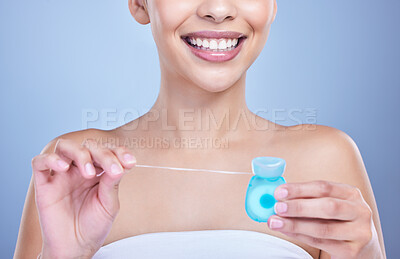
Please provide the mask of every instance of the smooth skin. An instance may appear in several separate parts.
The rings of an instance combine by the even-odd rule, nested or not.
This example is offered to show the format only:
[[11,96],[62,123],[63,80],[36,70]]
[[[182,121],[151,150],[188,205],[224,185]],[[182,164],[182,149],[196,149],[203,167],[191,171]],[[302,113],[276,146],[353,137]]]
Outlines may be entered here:
[[[361,155],[355,143],[346,133],[328,126],[304,124],[288,127],[263,119],[248,109],[245,100],[245,82],[247,70],[262,51],[277,11],[276,0],[148,0],[129,0],[129,8],[134,18],[141,24],[150,24],[160,59],[161,77],[160,93],[152,109],[146,114],[114,130],[106,131],[91,129],[68,133],[53,139],[32,162],[33,173],[24,208],[14,258],[35,258],[41,252],[43,258],[91,258],[100,247],[127,237],[153,232],[216,229],[237,229],[261,232],[287,240],[303,248],[314,258],[386,258],[378,212],[373,193]],[[269,219],[268,224],[257,224],[247,216],[244,209],[244,199],[250,175],[222,175],[210,173],[166,173],[165,171],[135,167],[136,163],[153,165],[238,171],[251,171],[250,160],[257,156],[274,156],[284,158],[287,163],[284,177],[289,182],[276,190],[275,197],[280,201],[276,207],[277,214]],[[229,30],[245,33],[247,38],[239,55],[230,61],[221,63],[211,63],[194,56],[179,36],[197,30]],[[229,148],[219,147],[192,148],[185,146],[139,146],[130,140],[139,139],[151,140],[157,138],[168,140],[195,138],[225,139],[229,141]],[[199,122],[211,120],[205,109],[212,112],[213,118],[222,121],[221,127],[206,127]],[[182,124],[182,110],[194,116]],[[93,175],[93,170],[102,175],[98,177]],[[227,113],[230,120],[222,120]]]

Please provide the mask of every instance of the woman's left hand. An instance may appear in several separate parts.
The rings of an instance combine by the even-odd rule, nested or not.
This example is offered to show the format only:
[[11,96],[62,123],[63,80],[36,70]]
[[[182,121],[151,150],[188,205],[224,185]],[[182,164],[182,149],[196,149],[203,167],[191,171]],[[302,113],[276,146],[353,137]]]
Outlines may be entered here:
[[323,181],[314,181],[316,182],[298,183],[289,183],[279,186],[275,191],[275,198],[278,201],[275,206],[276,215],[271,216],[268,221],[268,226],[273,230],[281,232],[302,242],[326,252],[334,258],[381,258],[380,247],[376,231],[372,217],[372,211],[364,199],[359,189],[349,185]]

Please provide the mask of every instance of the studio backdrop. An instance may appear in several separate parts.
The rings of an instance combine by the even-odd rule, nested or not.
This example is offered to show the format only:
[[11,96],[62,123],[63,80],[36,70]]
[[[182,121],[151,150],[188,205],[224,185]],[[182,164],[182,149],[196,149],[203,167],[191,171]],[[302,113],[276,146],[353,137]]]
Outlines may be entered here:
[[[155,101],[158,94],[160,82],[157,51],[149,25],[141,26],[129,14],[128,1],[106,1],[0,0],[0,91],[1,139],[0,164],[2,180],[0,191],[1,216],[0,249],[1,258],[13,258],[24,201],[31,176],[31,161],[51,139],[64,133],[89,128],[112,129],[145,113]],[[352,137],[360,149],[378,204],[388,258],[400,258],[399,233],[400,168],[398,164],[400,155],[399,113],[400,109],[400,53],[399,48],[400,0],[369,0],[335,1],[312,0],[302,1],[278,1],[278,13],[263,52],[248,72],[246,98],[249,108],[265,118],[284,125],[307,123],[327,125],[342,130]]]

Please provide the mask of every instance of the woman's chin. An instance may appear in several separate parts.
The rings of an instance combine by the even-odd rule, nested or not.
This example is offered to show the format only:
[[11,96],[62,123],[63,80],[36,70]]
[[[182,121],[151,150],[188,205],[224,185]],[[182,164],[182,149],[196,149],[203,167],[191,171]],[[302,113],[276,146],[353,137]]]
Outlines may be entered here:
[[221,92],[226,90],[233,86],[233,84],[231,83],[225,83],[207,82],[209,83],[205,83],[197,84],[199,87],[206,91],[214,93]]
[[221,92],[229,88],[230,87],[220,87],[208,86],[206,87],[202,87],[202,89],[208,92],[215,93]]
[[210,74],[204,73],[201,75],[197,76],[191,80],[193,82],[198,86],[203,89],[210,92],[221,92],[226,90],[233,86],[240,78],[237,73],[231,74],[233,73],[222,73],[218,75],[214,74]]

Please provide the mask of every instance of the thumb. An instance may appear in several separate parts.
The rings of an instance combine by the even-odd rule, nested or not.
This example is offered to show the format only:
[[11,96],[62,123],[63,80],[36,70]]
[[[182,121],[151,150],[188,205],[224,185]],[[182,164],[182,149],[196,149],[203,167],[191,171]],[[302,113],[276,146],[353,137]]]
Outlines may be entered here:
[[115,218],[118,212],[120,207],[119,198],[119,185],[122,178],[126,171],[124,171],[118,175],[114,175],[108,172],[103,173],[100,178],[99,182],[98,193],[98,199],[102,204],[105,210],[114,218]]

